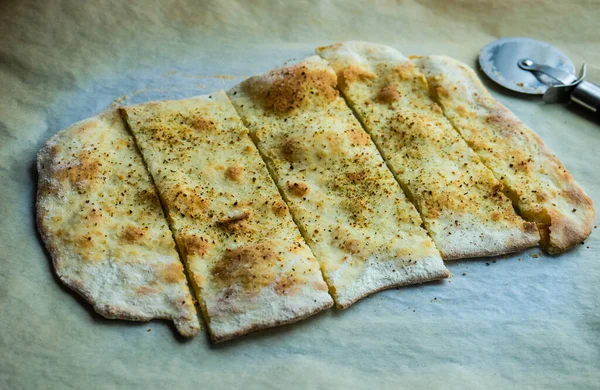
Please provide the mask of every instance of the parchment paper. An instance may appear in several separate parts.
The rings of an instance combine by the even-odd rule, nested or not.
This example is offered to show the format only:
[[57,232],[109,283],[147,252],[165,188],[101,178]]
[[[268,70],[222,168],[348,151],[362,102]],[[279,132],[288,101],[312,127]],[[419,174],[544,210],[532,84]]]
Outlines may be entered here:
[[[501,36],[526,36],[550,42],[569,54],[578,68],[584,60],[589,64],[590,79],[600,83],[600,4],[596,1],[515,1],[447,2],[443,0],[394,2],[328,1],[140,2],[67,0],[63,1],[1,1],[0,10],[0,389],[196,388],[599,388],[600,376],[600,234],[595,230],[586,242],[567,254],[552,259],[536,249],[506,258],[461,261],[448,264],[454,276],[447,281],[383,292],[365,299],[343,312],[331,310],[299,324],[266,331],[213,347],[202,332],[192,341],[180,341],[167,323],[156,321],[144,324],[104,320],[57,281],[35,229],[34,204],[37,176],[34,168],[35,154],[50,136],[75,121],[94,115],[114,102],[132,103],[164,98],[181,98],[229,87],[245,77],[313,53],[314,47],[350,38],[391,44],[406,54],[449,54],[474,66],[480,47]],[[498,88],[485,81],[496,97],[539,133],[596,203],[600,205],[600,126],[580,110],[521,97]]]

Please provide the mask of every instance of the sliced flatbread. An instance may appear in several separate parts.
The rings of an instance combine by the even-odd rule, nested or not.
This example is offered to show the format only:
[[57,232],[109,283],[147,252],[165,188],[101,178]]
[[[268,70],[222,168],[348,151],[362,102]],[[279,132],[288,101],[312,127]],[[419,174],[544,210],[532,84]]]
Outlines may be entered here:
[[132,320],[171,319],[182,336],[193,336],[199,330],[199,322],[175,244],[149,174],[131,136],[117,111],[111,110],[103,114],[75,124],[52,137],[38,154],[39,181],[37,203],[38,226],[44,242],[52,258],[54,267],[60,280],[92,304],[96,312],[108,318]]
[[225,93],[221,91],[211,95],[191,98],[186,100],[155,102],[124,108],[123,111],[141,150],[166,208],[175,238],[197,288],[198,298],[213,341],[218,342],[255,330],[297,321],[332,306],[333,302],[316,260],[293,221],[255,146]]
[[400,183],[421,214],[424,224],[445,259],[454,259],[505,254],[536,245],[540,238],[535,224],[525,221],[516,214],[509,199],[502,193],[502,186],[445,118],[440,107],[430,99],[426,81],[413,62],[394,49],[386,46],[361,42],[345,42],[316,50],[319,54],[329,62],[338,75],[338,86],[373,139]]
[[446,277],[449,273],[431,239],[421,225],[422,221],[414,207],[406,198],[371,140],[335,89],[336,73],[320,57],[312,56],[295,65],[287,66],[249,79],[227,92],[254,138],[309,245],[320,263],[338,308],[344,308],[370,293],[395,286],[419,283]]
[[563,165],[538,135],[501,104],[493,98],[480,81],[473,70],[461,62],[445,56],[422,57],[415,61],[427,78],[431,95],[442,107],[446,116],[462,136],[503,184],[505,193],[526,219],[537,223],[541,236],[542,247],[550,253],[560,253],[583,241],[591,232],[595,213],[592,201],[579,186]]

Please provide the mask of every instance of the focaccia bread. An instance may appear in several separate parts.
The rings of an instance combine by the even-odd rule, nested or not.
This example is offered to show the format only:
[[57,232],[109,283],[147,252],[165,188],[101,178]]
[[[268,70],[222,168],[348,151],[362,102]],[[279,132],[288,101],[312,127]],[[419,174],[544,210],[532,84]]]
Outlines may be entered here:
[[230,90],[228,94],[253,137],[304,236],[320,264],[337,306],[342,309],[368,294],[390,287],[418,283],[447,277],[449,273],[431,239],[421,225],[422,221],[413,206],[407,199],[372,142],[336,90],[336,73],[321,59],[314,55],[298,63],[250,78]]
[[503,254],[521,250],[536,245],[540,238],[535,224],[524,220],[516,214],[509,199],[502,193],[502,185],[485,166],[444,116],[440,107],[429,97],[427,83],[415,64],[393,48],[364,42],[345,42],[316,50],[335,70],[338,76],[338,86],[373,139],[408,196],[421,214],[425,225],[445,260]]
[[225,93],[221,91],[214,94],[177,101],[154,102],[122,109],[145,159],[166,209],[175,238],[196,287],[199,301],[213,341],[218,342],[255,330],[297,321],[330,307],[333,303],[317,262],[293,221],[255,146]]
[[182,336],[193,336],[199,330],[199,322],[179,257],[169,228],[151,179],[136,148],[133,137],[128,133],[116,109],[103,114],[75,124],[52,137],[39,153],[37,163],[39,178],[37,205],[37,217],[39,230],[52,259],[56,273],[61,281],[84,297],[98,313],[108,318],[132,320],[171,319]]
[[432,97],[441,105],[446,116],[462,136],[503,184],[505,193],[512,201],[523,217],[530,221],[536,222],[542,238],[541,243],[543,248],[550,253],[560,253],[583,241],[591,232],[595,213],[592,201],[585,193],[558,159],[538,135],[501,104],[495,100],[481,83],[473,70],[459,61],[443,56],[429,56],[415,60],[418,66],[426,76]]

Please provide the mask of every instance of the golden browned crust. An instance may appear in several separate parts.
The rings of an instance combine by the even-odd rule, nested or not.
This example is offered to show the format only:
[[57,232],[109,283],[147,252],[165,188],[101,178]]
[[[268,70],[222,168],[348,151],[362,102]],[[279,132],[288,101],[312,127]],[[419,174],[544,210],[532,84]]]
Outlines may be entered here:
[[[331,100],[311,95],[310,100],[283,117],[264,106],[254,95],[247,93],[243,84],[233,88],[228,93],[250,131],[295,219],[320,264],[332,295],[339,307],[351,303],[373,291],[426,278],[433,279],[448,276],[441,257],[431,240],[420,226],[421,222],[416,211],[406,198],[372,142],[341,97]],[[294,69],[301,67],[308,71],[325,73],[335,77],[335,71],[322,60],[314,55],[288,67]],[[274,83],[272,73],[287,75],[287,67],[266,74],[255,76],[245,82],[268,91]],[[338,74],[338,78],[347,81],[373,78],[371,74],[356,68]],[[305,79],[300,89],[314,90],[313,80]],[[425,259],[430,260],[424,265],[420,262]]]
[[[106,207],[111,203],[93,199],[92,189],[101,188],[108,176],[106,170],[110,168],[110,162],[97,159],[106,151],[107,142],[112,142],[116,149],[125,150],[127,155],[135,155],[132,142],[124,142],[127,136],[116,112],[108,112],[102,115],[74,125],[51,138],[38,154],[37,165],[39,179],[36,203],[36,219],[41,238],[51,257],[54,270],[59,280],[90,303],[97,313],[107,318],[137,321],[148,321],[154,319],[168,319],[173,321],[182,336],[191,337],[197,333],[199,326],[194,307],[185,280],[181,264],[171,242],[172,262],[161,265],[153,262],[153,258],[147,258],[148,262],[139,266],[150,271],[148,284],[143,283],[129,288],[117,280],[106,278],[102,267],[107,258],[98,247],[103,245],[102,241],[111,240],[109,236],[99,236],[97,231],[84,232],[79,229],[97,227],[101,230],[108,214],[117,212]],[[114,232],[114,250],[120,245],[147,253],[149,246],[146,237],[146,231],[137,225],[131,223]],[[131,198],[145,195],[123,182],[122,193],[129,192]],[[157,300],[143,305],[137,299],[163,300],[162,295],[165,301],[171,301],[172,309],[161,305]],[[156,217],[164,218],[159,205],[146,202],[144,207],[156,210]],[[119,262],[119,254],[115,251],[113,267],[119,268],[124,264]],[[186,289],[174,294],[170,292],[176,285]],[[140,162],[132,162],[133,169],[144,169]],[[104,191],[102,196],[111,197],[111,191]],[[104,285],[105,290],[98,291],[97,285]],[[165,249],[164,244],[156,242],[161,250]],[[70,224],[78,231],[70,232]],[[129,267],[135,268],[134,263],[127,263]],[[98,131],[103,135],[96,139]],[[107,294],[110,290],[118,295]],[[77,202],[82,202],[81,211]],[[79,150],[77,145],[87,149]],[[134,175],[144,174],[135,171]]]
[[377,76],[373,73],[358,66],[351,65],[341,69],[336,72],[338,80],[338,86],[342,89],[348,88],[348,85],[358,80],[366,81],[365,80],[375,79]]
[[441,108],[430,97],[426,79],[415,64],[391,47],[363,42],[350,41],[316,50],[341,75],[348,69],[353,73],[372,73],[374,77],[349,79],[337,85],[377,145],[388,165],[423,218],[424,225],[434,240],[444,259],[499,255],[538,244],[539,236],[534,228],[516,214],[509,199],[501,191],[502,186],[469,147],[444,116]]
[[426,74],[431,95],[444,109],[444,113],[463,137],[504,185],[504,191],[524,218],[537,224],[541,237],[541,248],[552,254],[564,252],[584,240],[591,232],[595,212],[592,201],[575,181],[564,166],[537,134],[517,118],[512,112],[495,100],[479,80],[474,71],[464,64],[445,56],[429,56],[417,59],[416,63]]
[[339,95],[335,88],[336,82],[336,77],[332,73],[311,69],[303,65],[298,65],[270,71],[268,75],[273,81],[267,85],[263,83],[254,83],[252,78],[241,84],[241,88],[247,93],[262,104],[267,111],[272,111],[278,114],[288,114],[309,104],[311,100],[311,95],[318,95],[325,103],[334,100]]
[[[204,315],[212,339],[222,341],[250,331],[295,321],[331,305],[331,297],[316,285],[324,282],[317,263],[301,236],[250,137],[225,94],[220,92],[207,96],[201,96],[179,101],[157,102],[122,108],[142,153],[145,157],[169,217],[169,223],[195,285],[199,303]],[[284,100],[288,98],[286,88],[296,89],[297,83],[280,83],[278,91],[263,96],[267,105],[281,115]],[[311,77],[296,71],[293,77]],[[206,124],[198,132],[196,123]]]

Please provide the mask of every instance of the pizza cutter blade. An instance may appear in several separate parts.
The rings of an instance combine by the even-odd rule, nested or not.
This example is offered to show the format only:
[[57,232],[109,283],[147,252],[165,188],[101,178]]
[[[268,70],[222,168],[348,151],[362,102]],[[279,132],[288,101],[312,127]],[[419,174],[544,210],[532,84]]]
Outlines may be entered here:
[[509,37],[500,39],[490,43],[483,48],[479,57],[479,62],[484,73],[497,83],[506,88],[520,93],[543,96],[545,102],[551,103],[572,101],[587,108],[600,116],[600,86],[584,80],[586,73],[585,63],[578,77],[576,76],[575,67],[569,58],[562,52],[556,48],[546,43],[528,38],[516,37]]

